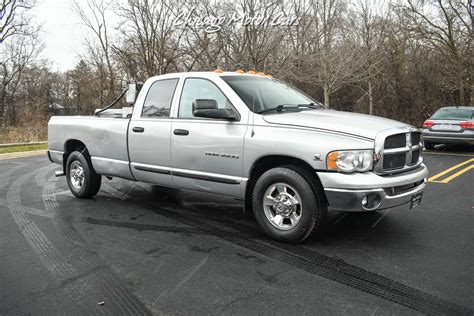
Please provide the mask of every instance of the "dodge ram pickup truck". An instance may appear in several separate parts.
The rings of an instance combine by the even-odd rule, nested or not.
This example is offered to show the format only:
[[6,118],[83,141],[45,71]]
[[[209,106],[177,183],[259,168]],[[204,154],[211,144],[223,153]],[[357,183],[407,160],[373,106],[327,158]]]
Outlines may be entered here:
[[265,233],[273,238],[288,242],[301,242],[313,231],[321,228],[328,210],[363,212],[380,210],[405,205],[411,209],[420,203],[428,172],[422,161],[423,143],[420,131],[404,123],[379,117],[328,109],[290,84],[261,74],[217,71],[166,74],[149,78],[137,94],[138,86],[130,83],[126,95],[131,107],[120,110],[104,109],[91,116],[53,116],[48,123],[48,155],[51,161],[61,165],[63,169],[57,175],[66,175],[68,186],[77,198],[86,198],[94,195],[100,190],[101,176],[116,177],[168,187],[209,192],[244,200],[245,209],[253,211],[255,218]]

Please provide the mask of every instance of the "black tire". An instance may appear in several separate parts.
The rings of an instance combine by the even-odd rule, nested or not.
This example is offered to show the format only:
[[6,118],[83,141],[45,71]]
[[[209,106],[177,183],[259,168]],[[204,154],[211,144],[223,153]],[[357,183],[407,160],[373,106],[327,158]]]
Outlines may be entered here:
[[[73,151],[69,156],[66,165],[66,176],[68,185],[71,191],[76,197],[81,198],[88,198],[94,196],[99,191],[101,184],[101,176],[95,172],[93,168],[90,160],[87,156],[82,153],[78,151]],[[70,175],[80,169],[82,166],[82,176],[75,178]],[[82,183],[81,181],[77,182],[77,178],[82,178]]]
[[426,149],[433,150],[435,145],[436,144],[434,144],[430,142],[426,142],[425,140],[424,145],[424,146]]
[[[283,166],[268,170],[258,179],[255,185],[252,198],[254,214],[257,221],[265,233],[269,236],[277,240],[294,243],[300,242],[304,240],[315,230],[319,230],[324,222],[327,212],[327,207],[321,187],[317,181],[302,168],[291,166]],[[276,213],[277,206],[266,208],[263,201],[265,193],[274,188],[277,183],[287,184],[290,192],[294,190],[301,201],[300,206],[296,206],[296,209],[300,208],[300,215],[299,220],[295,223],[285,224],[285,220],[290,223],[290,218],[285,218],[279,223],[290,226],[283,229],[276,227],[277,224],[272,222],[264,211]],[[277,194],[277,198],[281,195]],[[295,195],[293,191],[292,195]]]

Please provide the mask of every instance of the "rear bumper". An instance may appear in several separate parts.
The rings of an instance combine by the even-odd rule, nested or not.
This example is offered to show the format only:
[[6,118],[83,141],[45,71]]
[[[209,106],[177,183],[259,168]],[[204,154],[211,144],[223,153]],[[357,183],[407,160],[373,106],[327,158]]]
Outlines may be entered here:
[[454,144],[474,144],[474,138],[460,137],[456,137],[436,136],[424,135],[423,136],[424,141],[427,141],[433,143]]
[[[422,192],[426,185],[426,180],[428,173],[427,167],[423,164],[416,169],[402,174],[387,176],[380,176],[373,173],[346,174],[321,172],[318,175],[324,188],[329,207],[334,210],[360,212],[378,210],[390,208],[410,203],[413,196]],[[364,206],[363,201],[366,196],[370,202]]]
[[464,144],[474,144],[474,132],[471,130],[465,130],[462,132],[447,132],[433,131],[429,129],[423,129],[422,133],[424,141],[427,141],[433,143],[441,143]]

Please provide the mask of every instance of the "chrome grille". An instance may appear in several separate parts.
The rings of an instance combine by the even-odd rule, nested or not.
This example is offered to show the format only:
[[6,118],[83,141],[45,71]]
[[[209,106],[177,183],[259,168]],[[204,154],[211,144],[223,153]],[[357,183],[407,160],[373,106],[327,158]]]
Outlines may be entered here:
[[375,165],[374,171],[379,174],[389,174],[406,171],[414,168],[421,164],[422,160],[422,151],[423,147],[421,133],[417,130],[412,128],[408,129],[396,129],[392,131],[392,133],[386,131],[376,138],[376,159],[378,160]]

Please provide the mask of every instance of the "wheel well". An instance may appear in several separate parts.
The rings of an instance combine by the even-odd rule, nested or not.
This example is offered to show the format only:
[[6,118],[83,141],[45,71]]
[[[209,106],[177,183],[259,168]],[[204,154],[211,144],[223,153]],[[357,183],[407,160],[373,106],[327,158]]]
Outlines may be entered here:
[[88,155],[87,148],[84,143],[78,140],[74,139],[69,139],[71,140],[66,141],[64,148],[63,161],[63,170],[66,171],[66,166],[67,160],[70,154],[75,151],[80,151],[84,154],[86,154],[86,158]]
[[[315,179],[317,184],[322,188],[321,183],[317,175],[311,165],[304,161],[300,159],[289,156],[272,155],[259,158],[252,167],[250,171],[249,179],[247,183],[245,195],[246,209],[252,206],[251,205],[252,194],[254,186],[260,176],[268,170],[276,167],[283,166],[287,165],[296,166],[303,169],[307,171],[309,176]],[[323,193],[324,196],[324,190]]]

